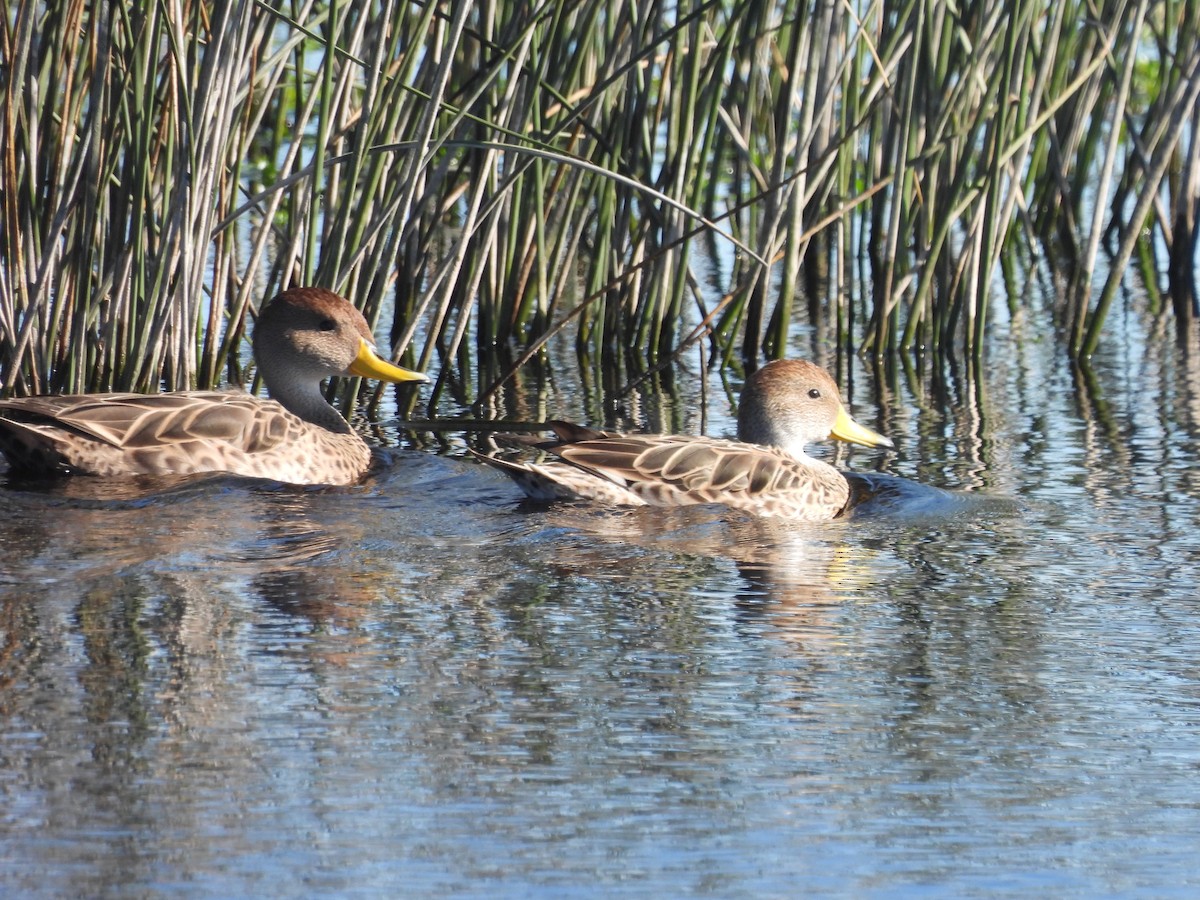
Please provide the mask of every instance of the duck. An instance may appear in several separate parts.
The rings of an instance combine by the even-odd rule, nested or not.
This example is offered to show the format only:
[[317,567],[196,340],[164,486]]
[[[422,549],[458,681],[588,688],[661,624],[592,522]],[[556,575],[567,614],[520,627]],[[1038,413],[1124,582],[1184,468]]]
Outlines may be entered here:
[[869,447],[893,449],[893,441],[853,420],[842,403],[836,383],[824,369],[804,359],[774,360],[747,377],[739,400],[737,440],[698,436],[635,434],[602,431],[561,421],[547,422],[556,439],[534,445],[553,458],[544,462],[529,462],[473,452],[479,459],[510,476],[530,499],[541,501],[572,500],[612,506],[678,507],[699,504],[717,504],[756,515],[810,522],[830,521],[847,513],[852,493],[846,476],[832,465],[806,455],[808,444],[828,437]]
[[345,485],[355,483],[370,469],[372,450],[322,394],[322,381],[332,376],[362,376],[393,383],[429,381],[425,375],[390,364],[377,354],[370,329],[362,313],[346,298],[320,287],[299,287],[283,291],[262,307],[253,336],[253,352],[271,400],[240,391],[198,390],[155,394],[113,393],[41,396],[0,400],[0,451],[8,458],[10,473],[31,476],[87,475],[103,477],[224,473],[302,485]]

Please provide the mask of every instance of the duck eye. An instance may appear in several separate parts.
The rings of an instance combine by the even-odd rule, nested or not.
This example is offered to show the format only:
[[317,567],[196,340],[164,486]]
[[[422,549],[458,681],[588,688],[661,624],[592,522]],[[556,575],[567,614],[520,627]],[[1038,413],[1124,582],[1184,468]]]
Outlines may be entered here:
[[318,325],[319,329],[323,331],[331,331],[336,330],[336,322],[330,318],[323,318]]
[[808,392],[809,398],[816,400],[821,398],[821,393],[819,389],[815,388],[811,388]]

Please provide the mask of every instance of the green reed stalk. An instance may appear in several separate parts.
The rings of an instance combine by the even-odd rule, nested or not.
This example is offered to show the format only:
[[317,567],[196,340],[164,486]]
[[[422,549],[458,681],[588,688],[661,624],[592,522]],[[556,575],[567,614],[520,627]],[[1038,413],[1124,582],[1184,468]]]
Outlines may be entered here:
[[[301,280],[347,292],[391,336],[395,354],[448,374],[460,398],[489,396],[494,375],[537,357],[547,341],[572,332],[583,362],[619,374],[658,370],[707,333],[716,364],[790,352],[799,329],[875,355],[978,359],[994,335],[993,294],[1003,292],[1011,310],[1035,301],[1012,286],[1060,272],[1074,287],[1063,303],[1052,297],[1066,356],[1093,352],[1131,253],[1166,246],[1172,307],[1182,317],[1193,308],[1200,156],[1193,61],[1200,55],[1199,5],[1183,0],[1030,0],[966,7],[925,0],[784,3],[774,0],[441,4],[380,0],[90,5],[50,0],[14,6],[0,25],[0,148],[0,388],[13,391],[182,388],[242,376],[248,320],[266,296]],[[1107,266],[1106,286],[1093,298],[1092,277]]]

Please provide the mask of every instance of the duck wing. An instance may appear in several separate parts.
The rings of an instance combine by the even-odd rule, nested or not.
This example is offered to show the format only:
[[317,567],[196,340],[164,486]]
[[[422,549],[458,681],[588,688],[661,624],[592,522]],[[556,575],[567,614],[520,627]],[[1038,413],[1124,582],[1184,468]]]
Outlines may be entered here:
[[557,459],[541,463],[526,463],[480,457],[513,478],[529,496],[537,500],[580,499],[608,505],[685,506],[699,504],[719,504],[760,514],[812,521],[830,520],[842,512],[849,497],[846,479],[833,467],[815,460],[801,461],[777,450],[743,442],[691,436],[636,435],[605,432],[559,422],[549,423],[559,439],[539,446]]
[[153,395],[117,394],[48,396],[0,401],[0,446],[15,468],[40,473],[71,471],[100,475],[185,473],[221,469],[220,460],[270,452],[291,440],[305,425],[276,403],[238,392],[195,391]]
[[582,441],[555,447],[550,451],[567,462],[624,486],[651,505],[668,506],[714,503],[771,514],[802,518],[830,519],[842,510],[847,498],[846,482],[839,472],[820,462],[808,466],[777,450],[734,441],[697,437],[623,435]]

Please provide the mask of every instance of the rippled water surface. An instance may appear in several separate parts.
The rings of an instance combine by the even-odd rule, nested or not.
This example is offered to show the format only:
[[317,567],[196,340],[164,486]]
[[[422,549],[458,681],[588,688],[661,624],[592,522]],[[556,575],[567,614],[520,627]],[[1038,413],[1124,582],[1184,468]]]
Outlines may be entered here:
[[[7,896],[461,896],[466,897],[1195,896],[1200,887],[1200,542],[1197,451],[1200,367],[1190,353],[1166,341],[1100,361],[1090,387],[1059,364],[1050,349],[992,359],[979,390],[937,396],[897,378],[881,411],[861,371],[851,399],[855,416],[892,434],[900,451],[888,457],[856,450],[838,463],[871,475],[868,499],[852,520],[817,527],[755,521],[710,510],[605,512],[522,506],[515,486],[458,453],[394,447],[379,475],[357,489],[305,490],[216,478],[129,487],[0,485],[0,892]],[[729,430],[729,406],[719,389],[708,394],[709,432]],[[693,385],[679,403],[697,409]]]

